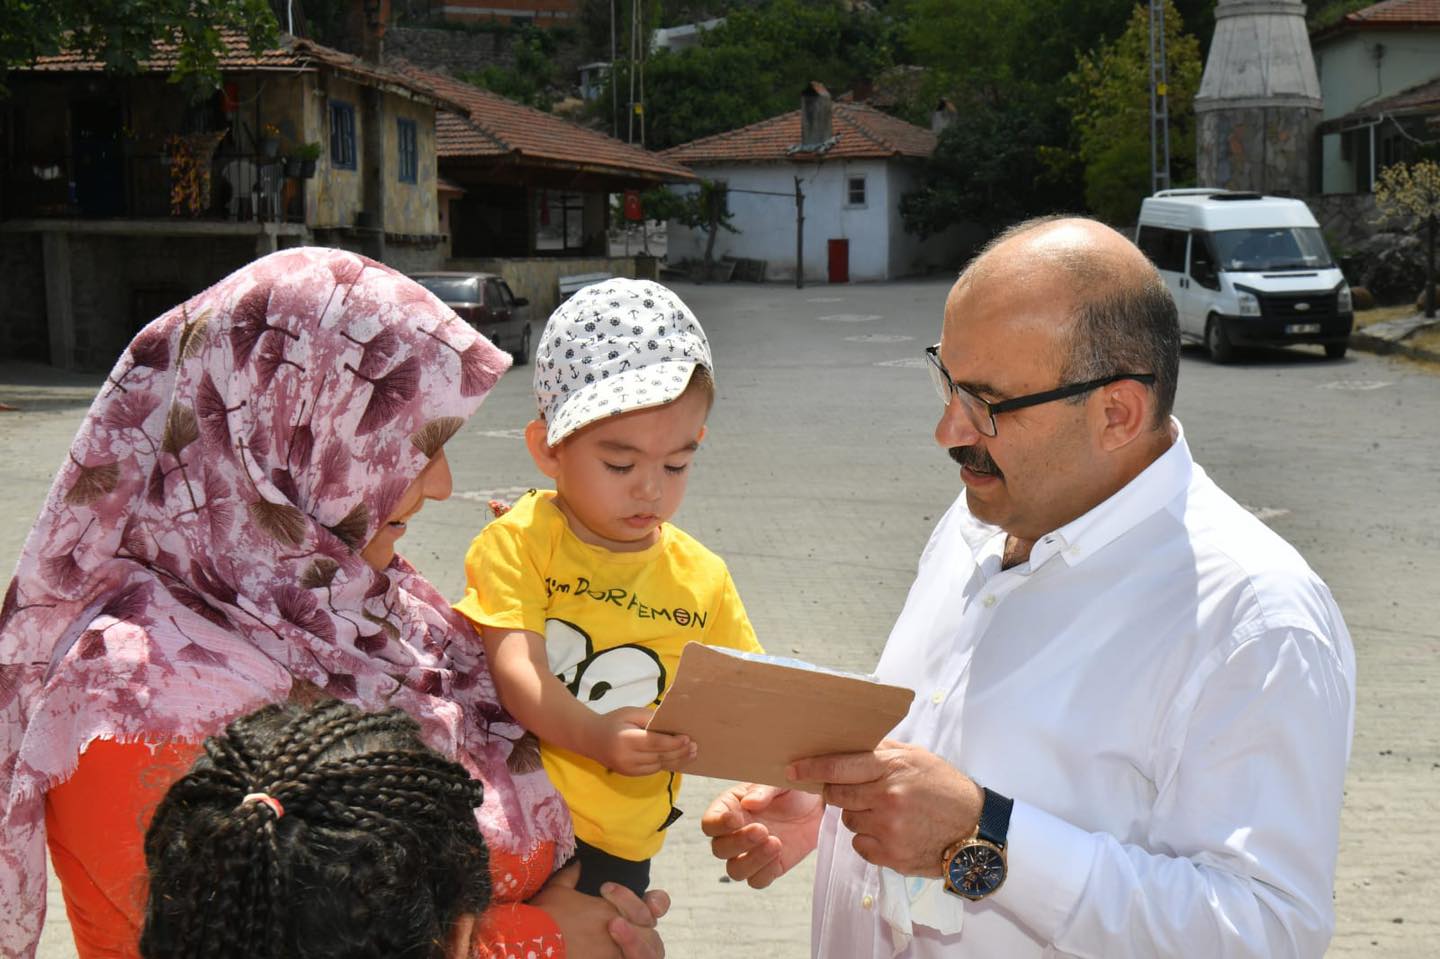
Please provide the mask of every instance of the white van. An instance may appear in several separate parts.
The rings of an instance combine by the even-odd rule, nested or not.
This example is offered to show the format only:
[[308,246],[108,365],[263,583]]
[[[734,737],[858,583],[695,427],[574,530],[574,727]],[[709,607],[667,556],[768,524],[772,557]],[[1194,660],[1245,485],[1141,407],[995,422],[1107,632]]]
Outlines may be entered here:
[[1176,301],[1182,337],[1204,343],[1215,363],[1231,361],[1236,346],[1323,343],[1327,357],[1344,357],[1353,323],[1351,290],[1326,247],[1317,221],[1302,200],[1209,188],[1164,190],[1143,201],[1134,242],[1156,265]]

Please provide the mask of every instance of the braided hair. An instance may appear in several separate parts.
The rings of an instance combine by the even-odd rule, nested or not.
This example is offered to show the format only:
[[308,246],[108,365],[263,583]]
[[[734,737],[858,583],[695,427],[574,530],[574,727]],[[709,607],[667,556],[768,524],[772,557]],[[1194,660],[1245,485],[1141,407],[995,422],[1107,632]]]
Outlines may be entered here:
[[144,838],[151,891],[139,950],[146,959],[197,957],[248,959],[440,959],[455,922],[465,913],[482,913],[490,897],[487,854],[474,814],[482,799],[481,783],[421,743],[417,723],[398,709],[371,714],[332,699],[308,708],[272,705],[238,719],[204,743],[205,755],[166,793]]

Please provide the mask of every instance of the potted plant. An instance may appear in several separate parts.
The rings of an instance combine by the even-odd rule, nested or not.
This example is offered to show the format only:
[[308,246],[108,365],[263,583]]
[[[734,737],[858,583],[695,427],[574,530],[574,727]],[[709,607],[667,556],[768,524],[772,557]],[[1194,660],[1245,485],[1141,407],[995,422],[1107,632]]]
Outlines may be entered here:
[[312,141],[299,145],[294,152],[294,156],[299,160],[299,176],[306,178],[311,178],[315,175],[317,162],[322,152],[322,146],[320,142]]
[[280,130],[273,124],[267,123],[261,126],[261,135],[259,145],[262,156],[273,159],[278,156],[280,147]]

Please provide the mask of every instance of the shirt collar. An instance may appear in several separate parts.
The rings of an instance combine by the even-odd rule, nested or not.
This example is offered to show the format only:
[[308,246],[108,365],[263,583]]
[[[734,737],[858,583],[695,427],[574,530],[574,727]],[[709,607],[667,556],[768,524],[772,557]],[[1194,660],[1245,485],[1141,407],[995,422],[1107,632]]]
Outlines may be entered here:
[[[1173,417],[1170,421],[1175,438],[1170,448],[1121,489],[1083,515],[1040,538],[1032,547],[1028,567],[1035,570],[1058,553],[1069,565],[1074,567],[1164,507],[1189,485],[1195,467],[1179,420]],[[989,541],[1002,532],[998,527],[980,521],[966,509],[959,532],[977,558]]]

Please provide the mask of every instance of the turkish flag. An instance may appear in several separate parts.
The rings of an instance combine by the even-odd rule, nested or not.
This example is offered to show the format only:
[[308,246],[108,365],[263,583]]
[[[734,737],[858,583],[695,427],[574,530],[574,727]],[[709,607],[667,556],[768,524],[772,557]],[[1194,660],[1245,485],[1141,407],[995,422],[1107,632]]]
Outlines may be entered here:
[[641,221],[644,217],[639,193],[635,190],[627,190],[624,194],[624,218],[629,221]]

